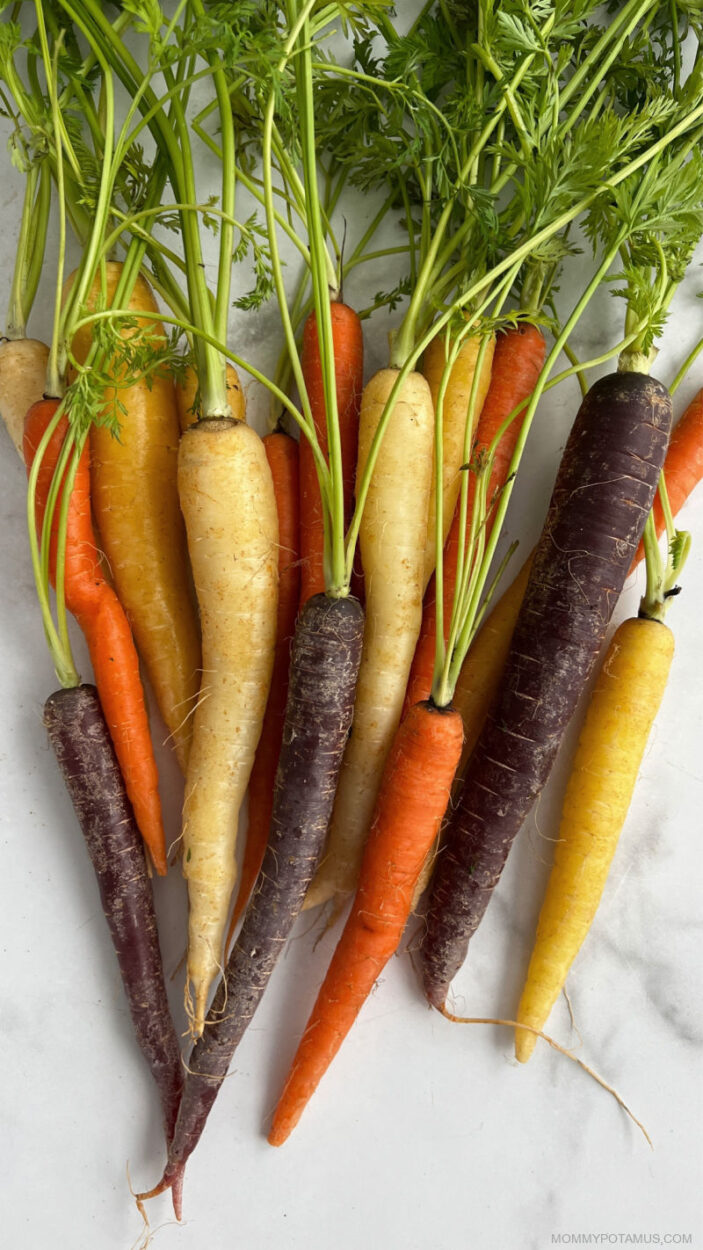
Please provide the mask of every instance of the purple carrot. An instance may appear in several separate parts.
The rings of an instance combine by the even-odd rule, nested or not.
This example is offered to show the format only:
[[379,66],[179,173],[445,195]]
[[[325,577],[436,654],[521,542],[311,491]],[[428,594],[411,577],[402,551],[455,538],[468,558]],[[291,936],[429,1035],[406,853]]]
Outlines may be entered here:
[[513,638],[499,693],[468,763],[459,802],[452,813],[434,875],[421,954],[422,978],[428,1002],[442,1010],[453,977],[464,961],[470,939],[483,916],[514,839],[548,777],[567,726],[598,655],[653,502],[667,446],[672,416],[671,398],[663,384],[641,373],[627,372],[605,376],[592,387],[582,403],[565,450]]
[[89,684],[58,690],[47,699],[44,709],[44,722],[81,827],[97,879],[103,909],[117,957],[137,1039],[160,1093],[167,1144],[171,1144],[183,1087],[183,1073],[179,1045],[168,1006],[151,887],[146,868],[143,843],[130,806],[96,688]]
[[138,1197],[140,1202],[173,1186],[177,1214],[186,1163],[201,1135],[236,1048],[252,1018],[300,909],[321,852],[331,813],[340,765],[351,724],[363,633],[363,611],[355,598],[333,599],[319,593],[307,601],[298,620],[292,648],[289,688],[281,752],[277,771],[270,834],[262,866],[238,936],[205,1023],[205,1027],[188,1060],[184,1092],[163,1178],[153,1190]]

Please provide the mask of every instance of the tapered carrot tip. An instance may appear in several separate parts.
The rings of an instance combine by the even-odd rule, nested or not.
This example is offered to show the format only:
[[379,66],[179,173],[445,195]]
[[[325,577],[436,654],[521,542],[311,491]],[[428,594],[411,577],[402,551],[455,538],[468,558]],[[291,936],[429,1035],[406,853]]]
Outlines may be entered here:
[[181,1166],[176,1173],[172,1182],[172,1203],[176,1218],[180,1223],[182,1220],[182,1199],[185,1167]]
[[171,1190],[174,1212],[178,1221],[182,1221],[182,1198],[185,1168],[183,1163],[174,1168],[167,1167],[161,1180],[152,1190],[136,1194],[136,1205],[146,1222],[146,1213],[144,1209],[145,1202],[160,1195],[170,1188]]
[[303,1103],[296,1114],[284,1116],[275,1116],[268,1137],[268,1142],[271,1146],[278,1147],[284,1144],[297,1124],[305,1104]]
[[536,1044],[537,1038],[536,1034],[526,1029],[517,1029],[515,1039],[515,1056],[518,1061],[522,1063],[526,1063],[532,1055]]

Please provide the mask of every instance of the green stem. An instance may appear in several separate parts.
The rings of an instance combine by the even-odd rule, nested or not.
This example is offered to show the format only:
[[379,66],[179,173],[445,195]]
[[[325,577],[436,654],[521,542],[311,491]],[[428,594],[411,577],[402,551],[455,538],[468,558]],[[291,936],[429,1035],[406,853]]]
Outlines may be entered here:
[[39,182],[40,170],[34,163],[26,174],[24,200],[8,309],[5,336],[11,340],[26,338],[26,323],[25,308],[26,280],[33,232],[35,205],[35,198]]
[[[306,18],[301,33],[301,46],[295,61],[295,67],[300,115],[305,199],[311,260],[311,271],[325,402],[329,471],[329,519],[325,527],[325,580],[327,593],[334,597],[343,597],[349,593],[349,581],[346,576],[344,541],[345,522],[344,511],[344,488],[336,381],[335,359],[327,268],[328,252],[326,245],[317,179],[317,166],[312,65],[309,22]],[[297,3],[293,0],[292,11],[296,15]]]

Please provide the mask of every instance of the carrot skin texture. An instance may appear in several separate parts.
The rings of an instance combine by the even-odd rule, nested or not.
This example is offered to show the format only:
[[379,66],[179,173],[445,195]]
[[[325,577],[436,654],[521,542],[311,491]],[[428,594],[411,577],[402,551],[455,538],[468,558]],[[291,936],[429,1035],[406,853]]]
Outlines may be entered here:
[[294,1059],[273,1120],[268,1142],[278,1147],[287,1139],[355,1020],[381,972],[398,947],[409,914],[418,877],[443,819],[461,750],[463,732],[458,712],[426,702],[415,705],[398,729],[385,769],[383,780],[362,864],[358,889],[350,913]]
[[228,418],[202,419],[183,434],[179,454],[178,482],[202,624],[203,684],[195,714],[182,814],[183,872],[188,884],[189,913],[186,1006],[194,1034],[202,1030],[210,986],[220,972],[237,867],[235,853],[241,807],[247,790],[265,714],[275,653],[278,588],[278,522],[273,483],[262,440],[249,425]]
[[183,1086],[183,1072],[179,1046],[167,1000],[151,885],[148,877],[141,838],[135,822],[95,686],[85,685],[54,692],[44,706],[44,722],[79,821],[98,882],[102,905],[118,961],[137,1039],[160,1093],[167,1144],[172,1138]]
[[39,340],[20,338],[22,339],[0,341],[0,412],[13,444],[23,461],[23,434],[25,417],[30,406],[42,399],[44,393],[49,352],[48,346]]
[[[490,384],[478,421],[472,459],[486,451],[506,418],[520,402],[527,401],[532,393],[544,361],[546,345],[543,335],[533,326],[528,325],[498,334],[493,360]],[[404,714],[416,703],[429,698],[432,687],[435,657],[436,631],[436,600],[435,579],[433,574],[426,592],[423,607],[423,620],[408,685]],[[460,510],[457,504],[444,552],[443,589],[445,641],[448,637],[457,573],[457,562],[460,534]],[[497,491],[504,485],[524,416],[524,409],[513,420],[497,445],[487,492],[489,503]],[[477,476],[469,470],[467,509],[467,537],[471,521]],[[491,534],[494,517],[489,514],[486,524],[486,540]]]
[[301,906],[324,841],[344,747],[352,720],[354,689],[360,661],[363,630],[363,612],[356,599],[333,599],[319,594],[308,601],[298,619],[293,645],[284,734],[276,779],[270,837],[256,886],[206,1021],[205,1029],[191,1052],[177,1124],[162,1182],[149,1196],[182,1182],[185,1165],[200,1137],[235,1050],[251,1020]]
[[[127,617],[112,587],[106,583],[101,568],[91,519],[89,453],[87,444],[79,460],[68,512],[65,561],[65,605],[76,618],[86,638],[103,709],[136,820],[160,876],[167,873],[167,858],[156,767],[137,655]],[[37,530],[41,531],[48,492],[68,426],[67,419],[63,416],[49,442],[38,473],[36,497]],[[56,412],[58,400],[43,400],[30,409],[25,422],[24,453],[29,468],[45,429]],[[58,500],[51,533],[50,573],[54,584],[58,533],[59,504]]]
[[432,1006],[443,1006],[452,979],[465,959],[469,941],[483,916],[514,839],[551,770],[562,737],[597,657],[654,497],[670,431],[672,402],[665,388],[655,380],[634,372],[601,377],[584,399],[567,443],[514,634],[500,690],[468,765],[460,798],[449,823],[444,849],[436,864],[421,955],[424,990]]
[[[355,311],[341,301],[330,301],[344,490],[345,525],[350,524],[357,460],[359,418],[363,383],[363,336],[361,324]],[[323,512],[319,485],[313,456],[307,439],[301,436],[299,457],[300,505],[300,546],[301,570],[300,607],[312,596],[325,591]],[[323,454],[328,457],[326,410],[316,316],[313,311],[306,320],[303,332],[301,363],[318,440]]]
[[[120,384],[119,368],[108,362],[108,371],[116,386],[105,391],[106,406],[118,397],[123,409],[119,412],[120,438],[114,437],[109,427],[96,425],[90,430],[91,499],[95,521],[117,594],[124,608],[182,771],[186,768],[192,733],[192,714],[200,684],[201,657],[198,619],[191,591],[185,529],[179,505],[176,477],[180,430],[174,380],[160,372],[127,386]],[[139,276],[128,302],[138,325],[146,326],[153,337],[166,341],[161,323],[140,321],[139,312],[158,312],[149,283]],[[85,325],[76,332],[71,349],[79,363],[84,363],[93,344],[92,326]],[[122,264],[110,261],[106,267],[106,291],[111,303],[122,271]],[[87,304],[93,308],[102,287],[97,279]],[[74,280],[72,275],[65,284],[68,291]]]
[[229,948],[235,928],[247,903],[261,866],[268,837],[273,803],[273,790],[283,734],[289,676],[291,644],[295,629],[300,593],[298,467],[299,444],[285,432],[274,432],[264,437],[263,442],[273,479],[279,523],[279,587],[276,644],[271,685],[261,734],[249,783],[249,823],[238,892],[229,928],[225,949]]
[[[695,396],[682,416],[673,428],[664,468],[667,492],[672,513],[675,517],[703,476],[703,388]],[[666,527],[662,507],[657,495],[654,504],[654,516],[657,535],[661,536]],[[630,572],[644,557],[644,548],[641,541]]]
[[[542,1030],[596,914],[629,807],[649,735],[663,697],[674,652],[674,637],[667,625],[654,620],[635,618],[623,622],[613,637],[591,698],[566,790],[554,861],[540,913],[535,941],[516,1019]],[[537,1041],[534,1033],[517,1028],[515,1043],[516,1059],[527,1062]]]

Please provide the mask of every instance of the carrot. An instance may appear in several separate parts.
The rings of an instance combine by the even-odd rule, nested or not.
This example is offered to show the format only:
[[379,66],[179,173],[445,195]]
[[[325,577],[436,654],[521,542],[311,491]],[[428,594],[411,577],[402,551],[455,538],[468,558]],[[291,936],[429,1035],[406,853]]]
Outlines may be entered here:
[[[628,810],[647,741],[665,689],[674,651],[674,635],[663,622],[640,617],[624,621],[613,637],[591,698],[566,790],[554,861],[540,913],[535,942],[516,1020],[541,1031],[594,918]],[[536,1042],[536,1034],[520,1028],[516,1032],[516,1057],[522,1062],[528,1061]]]
[[[461,470],[466,442],[471,445],[472,437],[466,438],[467,419],[482,340],[480,336],[472,335],[463,343],[451,368],[443,403],[443,484],[442,497],[443,534],[445,541],[450,529],[460,490]],[[449,359],[449,344],[445,334],[438,334],[424,353],[421,370],[430,387],[433,405],[436,408],[443,375]],[[472,419],[474,428],[480,418],[491,380],[496,338],[491,335],[482,354],[481,371],[476,390]],[[435,530],[435,486],[433,473],[429,508],[424,560],[423,586],[427,586],[435,566],[436,545]],[[427,696],[422,694],[414,702]]]
[[140,1201],[182,1184],[186,1162],[198,1142],[237,1045],[249,1025],[301,906],[323,842],[331,811],[336,781],[352,717],[354,690],[361,656],[363,613],[356,599],[315,595],[303,608],[296,626],[291,659],[290,680],[282,745],[276,778],[270,836],[257,883],[207,1017],[206,1026],[189,1056],[183,1096],[163,1178],[151,1192],[139,1196]]
[[[345,525],[350,521],[354,488],[358,443],[359,418],[363,380],[363,338],[361,324],[355,311],[339,300],[331,300],[330,305],[343,480]],[[316,468],[309,442],[303,437],[300,444],[299,466],[300,482],[300,503],[301,607],[312,595],[325,591],[323,508]],[[322,367],[316,315],[313,310],[306,320],[303,332],[301,364],[318,442],[324,455],[328,456],[327,422]]]
[[440,829],[461,749],[462,737],[461,718],[456,711],[425,702],[415,705],[400,726],[387,761],[352,908],[293,1061],[289,1076],[274,1115],[269,1142],[277,1147],[286,1140],[354,1022],[382,970],[397,948],[410,911],[414,891],[424,860]]
[[464,727],[464,745],[459,769],[462,770],[470,758],[498,689],[508,656],[511,641],[529,579],[533,557],[529,556],[514,581],[497,602],[478,632],[470,647],[459,674],[452,702],[461,715]]
[[671,423],[671,400],[664,386],[640,372],[621,372],[599,379],[584,399],[565,449],[543,534],[538,545],[498,695],[469,761],[461,796],[449,822],[444,849],[436,865],[421,956],[425,992],[432,1005],[443,1007],[451,980],[465,958],[469,940],[481,920],[517,832],[549,774],[562,737],[598,655],[606,629],[651,508],[666,449]]
[[283,733],[290,663],[290,652],[299,603],[300,567],[298,557],[299,536],[298,477],[298,443],[283,431],[276,431],[264,437],[263,443],[273,480],[279,527],[278,565],[279,585],[276,644],[271,684],[262,730],[250,778],[248,799],[249,821],[239,887],[225,945],[228,950],[236,926],[247,902],[260,869],[268,837],[273,803],[273,789]]
[[195,1036],[202,1030],[209,987],[222,964],[223,945],[236,872],[235,850],[239,813],[246,792],[263,721],[273,666],[277,612],[278,523],[271,475],[261,439],[248,425],[228,418],[200,420],[183,434],[179,454],[178,483],[202,624],[203,681],[194,719],[193,740],[187,771],[183,815],[183,871],[188,883],[189,921],[186,1003]]
[[[497,335],[488,391],[480,411],[472,459],[475,463],[485,455],[508,415],[531,395],[543,364],[546,346],[543,334],[533,326],[527,324]],[[423,609],[423,620],[406,694],[405,711],[429,696],[432,686],[435,657],[436,625],[436,597],[434,575],[426,591]],[[509,467],[522,424],[523,410],[511,422],[496,446],[487,491],[488,504],[506,482]],[[443,584],[445,632],[448,639],[452,603],[455,591],[460,533],[460,509],[457,505],[445,547]],[[475,473],[469,469],[468,495],[466,515],[468,528],[471,522],[476,480]],[[486,524],[486,538],[490,534],[494,518],[489,514]]]
[[[118,368],[107,361],[106,372],[115,379],[116,386],[105,394],[106,405],[121,403],[119,437],[106,425],[93,425],[90,435],[91,459],[91,500],[102,547],[106,554],[117,593],[126,613],[181,768],[185,771],[191,740],[194,708],[199,686],[201,662],[199,628],[191,591],[185,532],[179,505],[176,479],[180,429],[173,380],[159,372],[126,386],[121,384]],[[156,304],[148,283],[139,275],[125,304],[132,310],[156,313]],[[84,363],[93,344],[92,326],[84,325],[73,336],[72,351],[79,363]],[[108,305],[112,304],[122,276],[123,265],[111,262],[105,266],[105,289]],[[154,339],[166,341],[162,325],[155,321],[138,322]],[[92,309],[103,289],[99,277],[93,284],[86,304]],[[63,287],[67,295],[76,277],[72,275]],[[131,328],[123,332],[126,338],[138,332]]]
[[[176,402],[180,428],[182,433],[199,419],[201,405],[197,371],[190,365],[175,387]],[[226,368],[226,393],[232,419],[244,421],[246,417],[246,398],[236,369],[228,362]]]
[[[703,476],[703,388],[693,399],[673,430],[664,468],[665,483],[672,515],[676,515]],[[658,496],[654,503],[654,517],[658,538],[665,530],[665,518]],[[644,557],[644,547],[641,541],[631,571]]]
[[44,722],[79,821],[98,882],[102,906],[115,950],[138,1043],[151,1070],[160,1095],[167,1143],[172,1140],[183,1084],[180,1051],[167,1000],[151,886],[146,869],[143,850],[96,689],[88,684],[52,693],[44,706]]
[[20,457],[24,460],[22,445],[25,417],[31,405],[41,400],[44,392],[49,352],[48,346],[39,340],[21,338],[16,340],[6,339],[0,340],[0,412],[11,439]]
[[[422,612],[422,566],[430,488],[434,418],[428,383],[419,373],[410,373],[401,388],[383,437],[371,481],[359,531],[366,590],[366,616],[363,651],[354,712],[353,731],[344,757],[325,855],[305,902],[308,908],[336,896],[339,901],[354,890],[386,759],[400,720],[409,671],[419,631]],[[374,376],[364,390],[360,423],[359,474],[363,472],[375,432],[395,383],[398,371],[386,368]]]
[[[66,606],[74,614],[86,638],[100,698],[137,824],[160,876],[168,871],[157,774],[137,656],[127,618],[113,589],[105,581],[100,566],[91,519],[89,453],[86,445],[80,457],[68,511],[64,583]],[[68,427],[67,419],[63,416],[52,436],[39,469],[36,496],[36,529],[41,532],[47,498]],[[58,408],[58,400],[48,399],[34,405],[27,414],[24,438],[24,457],[29,471],[42,436]],[[51,576],[54,583],[59,512],[55,509],[51,538]]]
[[[465,741],[460,768],[460,773],[468,761],[487,713],[499,686],[534,556],[532,551],[511,584],[499,599],[474,639],[461,671],[454,694],[454,706],[461,712],[464,723]],[[664,473],[672,512],[675,516],[703,476],[703,390],[694,399],[674,427],[664,465]],[[663,531],[664,521],[658,497],[653,505],[658,537]],[[641,541],[627,575],[632,574],[645,555]]]

